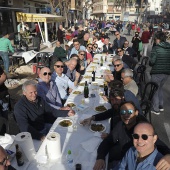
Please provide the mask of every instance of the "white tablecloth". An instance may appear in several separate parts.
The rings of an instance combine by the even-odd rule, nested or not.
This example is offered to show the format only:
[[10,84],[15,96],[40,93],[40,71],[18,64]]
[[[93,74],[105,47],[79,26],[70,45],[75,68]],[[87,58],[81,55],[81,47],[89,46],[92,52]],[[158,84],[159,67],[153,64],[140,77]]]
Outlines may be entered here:
[[[73,127],[65,128],[60,126],[59,121],[63,118],[58,118],[54,123],[50,131],[52,132],[54,131],[59,133],[61,137],[62,157],[56,161],[51,163],[50,159],[47,164],[39,164],[35,160],[31,162],[27,162],[21,167],[17,167],[15,159],[12,164],[17,170],[23,169],[22,170],[59,170],[66,170],[70,169],[67,164],[66,157],[68,150],[71,150],[73,155],[74,160],[74,164],[79,163],[82,165],[82,170],[92,170],[96,159],[97,151],[97,146],[94,150],[94,152],[89,152],[84,149],[81,144],[86,141],[92,138],[98,138],[94,136],[95,133],[91,131],[88,126],[83,126],[79,124],[79,121],[98,113],[94,109],[96,106],[103,105],[108,109],[111,108],[110,104],[104,101],[99,94],[104,89],[97,86],[90,85],[90,93],[96,94],[94,98],[85,99],[84,110],[80,109],[82,99],[84,99],[83,91],[84,87],[79,85],[76,90],[82,91],[82,95],[75,95],[71,93],[66,103],[70,102],[74,102],[77,107],[75,108],[76,112],[76,115],[69,118],[76,122],[77,128],[76,132]],[[102,68],[97,64],[91,63],[88,67],[85,76],[92,73],[87,71],[92,70],[92,66],[96,66],[96,76],[101,77],[103,74],[103,70],[111,68],[107,65],[111,63],[111,59],[109,55],[107,61]],[[39,145],[40,147],[36,156],[45,155],[45,149],[47,141],[46,138],[42,143],[34,140],[34,144],[38,144],[37,149]],[[109,120],[99,121],[106,126],[106,132],[110,132],[110,127]],[[101,54],[96,54],[94,62],[100,62]],[[103,84],[104,80],[95,78],[99,85]],[[82,82],[86,80],[89,82],[91,79],[83,79]],[[89,140],[92,141],[94,140]]]

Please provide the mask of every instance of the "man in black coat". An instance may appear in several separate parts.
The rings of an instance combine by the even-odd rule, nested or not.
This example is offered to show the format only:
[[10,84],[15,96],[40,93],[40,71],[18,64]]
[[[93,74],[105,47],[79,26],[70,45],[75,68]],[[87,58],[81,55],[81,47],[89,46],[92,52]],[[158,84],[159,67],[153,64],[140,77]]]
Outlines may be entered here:
[[105,37],[104,42],[103,49],[103,53],[113,54],[113,47],[111,43],[109,42],[110,38],[109,37]]

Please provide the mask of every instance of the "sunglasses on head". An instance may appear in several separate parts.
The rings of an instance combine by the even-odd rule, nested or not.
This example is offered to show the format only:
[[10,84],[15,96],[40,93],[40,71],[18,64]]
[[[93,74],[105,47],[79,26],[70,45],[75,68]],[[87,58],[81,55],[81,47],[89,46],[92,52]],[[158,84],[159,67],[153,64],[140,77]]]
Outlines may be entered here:
[[65,66],[61,65],[54,65],[58,68],[63,68]]
[[129,114],[129,115],[133,114],[134,110],[130,109],[126,110],[121,110],[120,113],[122,115]]
[[118,67],[122,64],[116,64],[118,65],[114,65],[114,67]]
[[51,72],[47,73],[48,72],[44,72],[43,74],[45,77],[48,73],[49,76],[51,76]]
[[142,134],[141,136],[138,134],[132,134],[133,139],[139,139],[140,137],[144,140],[147,140],[149,136],[155,136],[153,135]]

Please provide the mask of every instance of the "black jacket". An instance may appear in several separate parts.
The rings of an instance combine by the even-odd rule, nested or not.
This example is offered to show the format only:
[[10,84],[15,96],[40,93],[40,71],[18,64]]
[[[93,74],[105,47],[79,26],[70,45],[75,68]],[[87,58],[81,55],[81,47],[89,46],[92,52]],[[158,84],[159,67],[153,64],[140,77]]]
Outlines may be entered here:
[[103,45],[103,53],[113,54],[113,47],[110,47],[111,44],[109,42],[108,46],[108,50],[106,46],[107,45]]
[[41,131],[44,127],[45,123],[52,123],[59,117],[66,117],[68,113],[68,111],[62,110],[58,110],[53,108],[44,101],[41,97],[37,97],[37,102],[31,102],[24,96],[22,96],[22,97],[17,103],[14,108],[14,114],[17,122],[19,126],[20,131],[23,132],[30,132],[33,138],[34,139],[36,139],[40,140],[43,135],[38,131]]
[[123,48],[125,40],[126,41],[127,40],[126,37],[120,37],[120,47],[117,42],[117,37],[113,42],[113,49],[117,50],[117,48]]
[[137,61],[132,57],[124,54],[122,58],[122,60],[130,69],[134,70],[135,67],[137,63]]

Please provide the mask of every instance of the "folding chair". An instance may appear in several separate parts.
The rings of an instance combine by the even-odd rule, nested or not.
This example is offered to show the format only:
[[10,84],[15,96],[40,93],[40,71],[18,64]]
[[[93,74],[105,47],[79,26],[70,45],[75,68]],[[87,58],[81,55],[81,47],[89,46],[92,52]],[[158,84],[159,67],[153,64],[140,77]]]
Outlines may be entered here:
[[143,100],[141,104],[140,104],[143,114],[146,118],[148,117],[149,118],[149,122],[151,122],[151,102],[149,100],[145,100],[144,102]]

